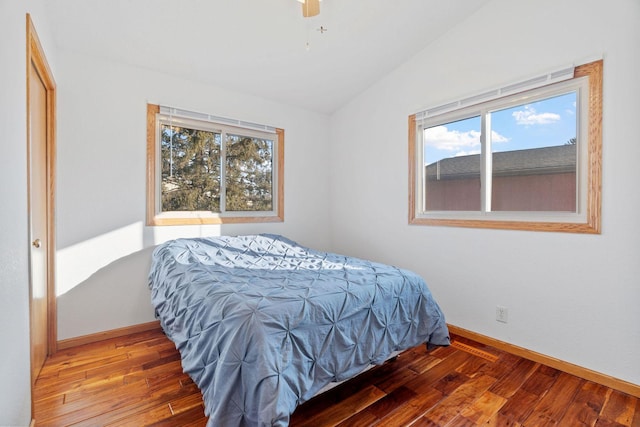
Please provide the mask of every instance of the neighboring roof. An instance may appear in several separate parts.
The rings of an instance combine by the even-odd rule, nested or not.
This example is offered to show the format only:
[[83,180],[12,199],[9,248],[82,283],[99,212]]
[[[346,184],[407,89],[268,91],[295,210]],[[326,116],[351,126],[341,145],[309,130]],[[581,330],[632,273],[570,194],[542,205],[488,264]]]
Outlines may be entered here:
[[[576,172],[576,144],[513,151],[499,152],[493,154],[493,167],[494,175],[500,176]],[[447,158],[426,166],[427,179],[453,179],[476,178],[480,175],[480,154]]]

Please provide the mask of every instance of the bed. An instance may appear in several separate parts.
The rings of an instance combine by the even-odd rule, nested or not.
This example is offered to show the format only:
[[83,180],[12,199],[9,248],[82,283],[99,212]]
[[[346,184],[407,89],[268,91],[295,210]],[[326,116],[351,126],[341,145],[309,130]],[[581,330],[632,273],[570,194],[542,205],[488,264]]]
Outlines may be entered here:
[[209,426],[286,426],[294,409],[331,383],[350,379],[371,365],[381,364],[394,353],[423,343],[429,346],[449,345],[449,337],[443,314],[423,280],[415,273],[387,265],[307,248],[279,235],[254,235],[249,236],[178,239],[161,244],[154,250],[149,278],[152,304],[163,329],[181,353],[183,369],[201,389]]

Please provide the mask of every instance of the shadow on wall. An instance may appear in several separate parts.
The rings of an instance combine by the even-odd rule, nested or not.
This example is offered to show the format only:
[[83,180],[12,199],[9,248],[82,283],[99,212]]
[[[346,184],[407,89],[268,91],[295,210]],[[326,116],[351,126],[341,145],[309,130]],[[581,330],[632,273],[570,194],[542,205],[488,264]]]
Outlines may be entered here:
[[120,258],[101,268],[57,299],[58,317],[58,339],[61,340],[129,326],[133,324],[147,323],[155,320],[154,312],[151,304],[148,284],[148,275],[151,263],[151,255],[156,246],[152,246]]

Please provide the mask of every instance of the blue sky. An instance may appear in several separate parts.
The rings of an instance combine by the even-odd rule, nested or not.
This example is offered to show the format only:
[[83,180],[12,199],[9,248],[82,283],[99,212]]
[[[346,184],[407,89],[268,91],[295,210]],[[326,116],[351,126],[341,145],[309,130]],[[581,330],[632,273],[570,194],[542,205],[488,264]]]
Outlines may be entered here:
[[[572,138],[576,138],[576,96],[575,91],[567,94],[498,111],[492,112],[492,152],[507,151],[563,145]],[[480,117],[475,117],[464,120],[430,128],[425,131],[425,163],[428,164],[446,158],[480,153]]]

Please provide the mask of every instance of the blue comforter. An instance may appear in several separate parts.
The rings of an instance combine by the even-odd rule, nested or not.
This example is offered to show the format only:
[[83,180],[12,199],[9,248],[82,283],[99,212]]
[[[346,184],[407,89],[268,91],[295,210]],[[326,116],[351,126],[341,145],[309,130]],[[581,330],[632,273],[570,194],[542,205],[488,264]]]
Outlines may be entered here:
[[183,367],[202,391],[209,426],[286,426],[295,407],[310,398],[328,383],[347,379],[359,373],[369,365],[382,363],[394,352],[421,344],[448,345],[449,339],[444,317],[423,280],[414,273],[386,265],[306,248],[280,236],[258,235],[252,236],[179,239],[161,245],[154,250],[149,279],[153,306],[165,332],[181,353]]

